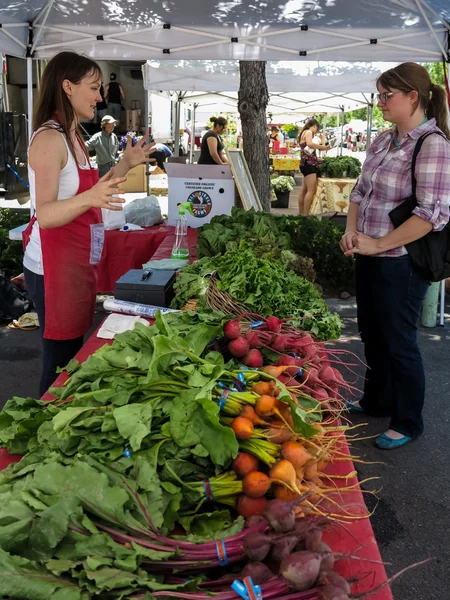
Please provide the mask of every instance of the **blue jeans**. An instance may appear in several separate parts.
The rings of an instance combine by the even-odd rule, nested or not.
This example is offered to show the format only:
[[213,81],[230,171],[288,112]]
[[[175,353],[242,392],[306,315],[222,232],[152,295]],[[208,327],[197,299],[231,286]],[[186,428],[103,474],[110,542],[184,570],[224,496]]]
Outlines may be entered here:
[[415,437],[423,432],[422,411],[425,393],[425,377],[422,359],[417,340],[417,327],[425,295],[430,283],[422,278],[412,266],[408,256],[396,257],[370,257],[357,255],[356,260],[356,291],[358,326],[364,346],[366,361],[368,366],[361,405],[368,414],[391,417],[390,428],[404,435]]
[[99,165],[99,178],[101,178],[105,175],[115,166],[115,162],[110,162],[102,165]]
[[72,358],[76,355],[83,345],[83,337],[67,340],[52,340],[44,337],[45,325],[45,307],[44,276],[33,273],[24,267],[24,274],[28,293],[33,300],[38,317],[40,326],[42,345],[43,358],[42,363],[42,370],[39,389],[39,395],[42,396],[53,384],[58,375],[55,370],[59,367],[65,367]]

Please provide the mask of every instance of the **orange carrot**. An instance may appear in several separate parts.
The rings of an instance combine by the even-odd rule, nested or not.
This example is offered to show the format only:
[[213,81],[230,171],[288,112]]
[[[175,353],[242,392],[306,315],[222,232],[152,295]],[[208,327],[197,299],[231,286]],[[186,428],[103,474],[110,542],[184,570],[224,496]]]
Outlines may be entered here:
[[289,489],[281,485],[277,485],[274,490],[274,494],[275,498],[289,502],[297,499],[298,498],[298,494],[296,492]]
[[312,459],[311,455],[307,451],[302,444],[294,441],[286,441],[282,447],[282,451],[284,458],[288,460],[294,467],[297,473],[299,470],[303,470],[304,465]]
[[260,425],[267,425],[267,422],[261,419],[260,419],[258,415],[253,407],[249,405],[245,405],[242,409],[240,413],[240,416],[248,419],[255,425],[259,424]]
[[285,370],[289,368],[289,366],[280,366],[270,365],[269,366],[265,366],[262,370],[273,377],[278,378]]
[[275,387],[275,383],[271,381],[269,382],[263,381],[265,382],[260,382],[252,386],[251,391],[259,395],[271,395]]
[[265,510],[267,505],[267,500],[265,497],[257,498],[252,498],[245,495],[241,495],[238,502],[238,511],[240,515],[246,518],[256,515],[260,516],[264,515]]
[[262,417],[269,417],[275,414],[275,407],[277,401],[275,397],[268,395],[263,395],[256,399],[255,410],[258,415]]
[[244,494],[252,498],[259,498],[265,495],[269,489],[271,485],[271,481],[269,477],[263,473],[258,471],[254,471],[249,473],[244,477],[243,482],[243,490]]
[[252,436],[254,428],[252,423],[249,419],[242,417],[237,417],[231,422],[231,427],[235,434],[237,439],[248,439]]
[[245,452],[240,452],[237,457],[232,464],[232,468],[239,476],[244,477],[249,473],[258,470],[259,466],[259,462],[257,458]]
[[272,467],[270,471],[270,477],[274,483],[285,485],[289,489],[299,494],[301,494],[296,484],[296,474],[295,470],[293,466],[289,461],[285,460],[281,460]]
[[274,423],[272,427],[265,432],[268,439],[270,441],[277,444],[282,444],[286,442],[292,438],[293,434],[291,430],[284,426],[283,423],[281,427],[277,427]]
[[311,481],[315,480],[318,476],[318,465],[317,461],[312,460],[305,464],[305,468],[304,477],[306,480]]

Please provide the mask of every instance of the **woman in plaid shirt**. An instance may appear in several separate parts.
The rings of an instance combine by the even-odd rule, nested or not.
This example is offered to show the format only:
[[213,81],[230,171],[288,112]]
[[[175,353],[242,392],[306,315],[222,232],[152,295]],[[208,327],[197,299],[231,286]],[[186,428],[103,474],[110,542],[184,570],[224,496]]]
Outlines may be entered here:
[[447,100],[444,89],[432,83],[427,69],[415,63],[405,63],[383,73],[377,80],[378,104],[386,121],[393,123],[394,127],[378,136],[370,147],[359,179],[351,195],[346,230],[341,240],[341,249],[347,255],[356,255],[356,290],[358,324],[368,366],[363,397],[360,402],[349,404],[350,410],[391,418],[389,429],[376,439],[376,446],[385,449],[398,448],[423,433],[422,411],[425,391],[425,378],[421,354],[417,342],[417,326],[428,284],[412,266],[405,245],[420,238],[429,232],[441,230],[449,221],[450,185],[450,144],[440,135],[431,135],[425,139],[416,160],[417,206],[408,220],[394,230],[388,213],[412,194],[411,163],[416,142],[425,133],[442,131],[449,140]]

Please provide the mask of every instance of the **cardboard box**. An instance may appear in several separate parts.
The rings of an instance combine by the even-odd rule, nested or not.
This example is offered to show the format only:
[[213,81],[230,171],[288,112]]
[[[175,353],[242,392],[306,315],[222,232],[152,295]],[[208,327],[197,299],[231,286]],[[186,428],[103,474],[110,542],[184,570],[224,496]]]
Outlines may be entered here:
[[127,179],[125,182],[121,183],[119,187],[125,192],[133,192],[133,193],[146,191],[146,177],[145,173],[146,165],[138,165],[138,166],[130,170],[127,175]]

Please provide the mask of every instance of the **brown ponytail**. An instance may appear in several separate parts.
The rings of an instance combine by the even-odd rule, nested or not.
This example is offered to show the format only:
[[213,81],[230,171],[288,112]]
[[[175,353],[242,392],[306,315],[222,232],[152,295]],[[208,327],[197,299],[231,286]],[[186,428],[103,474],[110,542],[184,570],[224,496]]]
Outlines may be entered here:
[[439,85],[432,84],[431,89],[431,96],[426,111],[428,118],[435,118],[437,126],[441,129],[448,139],[450,139],[449,118],[449,114],[447,102],[447,95],[445,89]]
[[395,89],[407,94],[415,90],[418,94],[417,102],[413,106],[413,113],[419,105],[425,112],[428,118],[435,118],[438,126],[448,139],[450,139],[450,131],[448,121],[449,116],[448,111],[446,93],[444,89],[440,86],[432,83],[429,73],[425,67],[413,62],[407,62],[399,65],[381,74],[377,80],[377,89],[380,85],[389,91]]

